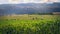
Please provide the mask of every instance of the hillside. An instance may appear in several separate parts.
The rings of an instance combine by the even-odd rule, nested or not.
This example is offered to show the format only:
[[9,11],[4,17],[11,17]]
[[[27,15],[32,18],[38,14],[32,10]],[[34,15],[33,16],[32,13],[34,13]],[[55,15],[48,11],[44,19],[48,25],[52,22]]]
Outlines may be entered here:
[[4,15],[15,14],[27,14],[40,13],[49,13],[56,12],[56,11],[60,12],[59,8],[60,10],[60,3],[47,4],[45,3],[23,3],[21,4],[4,4],[0,5],[0,15]]

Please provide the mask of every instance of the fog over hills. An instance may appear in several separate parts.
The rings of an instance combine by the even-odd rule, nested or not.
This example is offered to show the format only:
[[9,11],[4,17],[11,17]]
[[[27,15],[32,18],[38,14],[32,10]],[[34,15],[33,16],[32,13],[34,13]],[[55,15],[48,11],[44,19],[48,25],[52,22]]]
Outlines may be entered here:
[[23,3],[19,4],[1,4],[0,7],[0,15],[4,15],[15,14],[27,14],[40,13],[49,13],[56,12],[60,12],[60,3],[47,4],[45,3]]

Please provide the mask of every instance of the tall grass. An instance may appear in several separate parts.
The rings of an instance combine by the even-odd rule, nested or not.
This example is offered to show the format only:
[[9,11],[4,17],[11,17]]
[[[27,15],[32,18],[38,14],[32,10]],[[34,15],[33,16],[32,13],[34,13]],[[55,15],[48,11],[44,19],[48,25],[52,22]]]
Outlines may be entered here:
[[10,17],[4,16],[6,18],[1,18],[0,21],[0,34],[60,34],[60,16],[58,15],[24,15],[20,16],[12,16],[14,17],[8,16]]

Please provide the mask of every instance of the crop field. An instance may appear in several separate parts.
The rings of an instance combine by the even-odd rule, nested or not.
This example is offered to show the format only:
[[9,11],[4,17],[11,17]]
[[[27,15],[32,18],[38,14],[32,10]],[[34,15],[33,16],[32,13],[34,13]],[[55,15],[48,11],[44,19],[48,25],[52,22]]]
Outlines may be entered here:
[[0,16],[0,34],[60,34],[60,15],[9,15],[11,16],[7,15],[9,16]]

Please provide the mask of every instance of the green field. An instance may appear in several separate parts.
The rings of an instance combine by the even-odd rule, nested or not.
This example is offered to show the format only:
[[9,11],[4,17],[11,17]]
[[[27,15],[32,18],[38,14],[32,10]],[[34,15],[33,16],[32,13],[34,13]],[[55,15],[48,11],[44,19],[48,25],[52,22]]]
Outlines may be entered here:
[[0,34],[60,34],[60,15],[15,15],[17,16],[11,15],[13,16],[0,16]]

